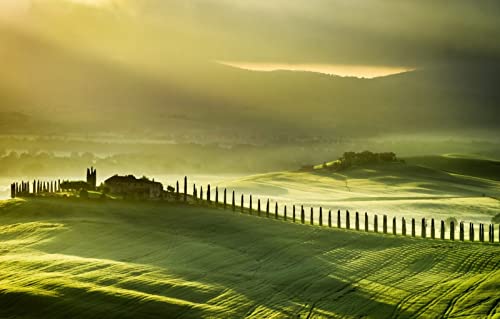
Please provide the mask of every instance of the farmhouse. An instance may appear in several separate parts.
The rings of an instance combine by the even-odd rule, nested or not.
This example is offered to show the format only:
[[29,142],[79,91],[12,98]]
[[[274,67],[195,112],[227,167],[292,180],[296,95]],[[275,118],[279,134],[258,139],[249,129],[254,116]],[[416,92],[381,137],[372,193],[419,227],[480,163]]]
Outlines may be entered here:
[[163,186],[161,183],[150,180],[145,177],[138,179],[132,175],[124,176],[120,176],[116,175],[109,178],[104,182],[104,186],[107,191],[111,194],[123,196],[124,198],[147,199],[158,199],[162,197],[163,191]]

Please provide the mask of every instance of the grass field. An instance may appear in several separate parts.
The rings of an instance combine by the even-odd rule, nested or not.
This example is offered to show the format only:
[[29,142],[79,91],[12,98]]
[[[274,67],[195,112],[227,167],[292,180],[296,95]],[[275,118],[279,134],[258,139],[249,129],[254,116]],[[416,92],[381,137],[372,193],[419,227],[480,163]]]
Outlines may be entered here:
[[338,172],[321,169],[310,172],[280,172],[250,176],[219,184],[220,187],[235,189],[237,193],[251,194],[264,200],[270,198],[273,206],[276,200],[282,205],[302,205],[316,207],[321,206],[326,209],[358,211],[362,214],[366,212],[380,215],[385,214],[391,217],[407,217],[447,220],[454,218],[459,221],[481,223],[500,222],[500,183],[498,179],[500,172],[500,162],[436,156],[407,159],[407,164],[396,163],[367,165],[363,167],[354,167]]
[[425,240],[387,236],[301,225],[218,210],[161,203],[130,203],[118,201],[82,201],[67,199],[0,200],[0,318],[189,318],[378,318],[496,318],[500,317],[500,247],[496,245]]

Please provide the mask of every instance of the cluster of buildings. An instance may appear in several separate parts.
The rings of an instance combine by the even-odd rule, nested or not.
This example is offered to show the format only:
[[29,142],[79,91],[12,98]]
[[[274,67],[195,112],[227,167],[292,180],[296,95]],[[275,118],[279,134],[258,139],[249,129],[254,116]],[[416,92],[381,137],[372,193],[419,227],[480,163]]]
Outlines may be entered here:
[[[79,180],[75,181],[65,180],[42,181],[34,180],[33,183],[24,181],[11,183],[11,198],[27,196],[44,196],[57,193],[72,192],[80,192],[80,196],[88,196],[88,191],[97,191],[105,195],[109,195],[119,197],[126,199],[159,199],[167,197],[167,190],[165,192],[162,184],[144,177],[138,178],[132,175],[123,176],[115,175],[105,180],[101,185],[97,186],[97,170],[92,167],[87,169],[86,180]],[[168,186],[168,192],[173,192],[175,188]]]
[[115,175],[107,179],[99,186],[97,186],[97,171],[92,167],[87,170],[86,182],[80,181],[68,182],[68,185],[76,185],[81,189],[74,189],[77,190],[82,190],[82,183],[88,186],[86,190],[98,190],[105,194],[123,197],[129,199],[161,199],[164,195],[164,189],[162,184],[153,180],[151,180],[145,177],[137,178],[132,175],[123,176]]
[[122,196],[125,198],[134,198],[157,199],[161,198],[164,192],[162,184],[149,179],[145,177],[140,178],[136,178],[132,175],[122,176],[115,175],[104,181],[102,192]]

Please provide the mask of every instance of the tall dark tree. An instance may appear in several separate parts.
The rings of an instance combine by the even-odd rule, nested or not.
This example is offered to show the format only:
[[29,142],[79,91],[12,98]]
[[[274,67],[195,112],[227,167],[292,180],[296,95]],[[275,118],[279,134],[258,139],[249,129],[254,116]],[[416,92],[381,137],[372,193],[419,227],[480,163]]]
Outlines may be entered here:
[[421,225],[421,236],[422,238],[426,238],[426,219],[424,218],[422,218]]
[[347,209],[346,212],[346,229],[350,229],[350,213]]
[[233,189],[232,194],[232,211],[234,212],[236,208],[236,201],[235,196],[235,192]]
[[244,196],[242,193],[241,197],[241,201],[240,206],[241,213],[245,212],[244,211]]
[[184,201],[187,202],[187,193],[188,185],[187,176],[185,176],[184,179]]
[[218,186],[216,186],[215,195],[215,204],[217,207],[219,198],[218,190]]
[[434,239],[435,239],[435,222],[433,217],[431,220],[431,238]]
[[393,235],[397,235],[396,219],[396,217],[393,217],[393,221],[392,226]]
[[227,190],[225,187],[223,197],[223,204],[225,210],[227,207]]
[[267,199],[266,208],[266,217],[269,217],[269,199]]
[[322,207],[320,207],[319,210],[319,225],[322,226],[323,226],[323,214]]
[[250,193],[249,204],[249,214],[252,215],[253,206],[252,205],[252,196]]

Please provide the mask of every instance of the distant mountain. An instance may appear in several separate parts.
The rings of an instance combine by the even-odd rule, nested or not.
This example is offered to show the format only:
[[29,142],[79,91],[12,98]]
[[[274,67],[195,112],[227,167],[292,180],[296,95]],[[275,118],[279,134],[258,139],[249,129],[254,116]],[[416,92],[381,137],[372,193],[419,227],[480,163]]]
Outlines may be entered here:
[[[149,70],[63,47],[55,43],[30,33],[4,27],[0,32],[0,68],[0,100],[2,111],[25,114],[52,124],[48,129],[54,129],[54,124],[64,124],[65,129],[76,133],[91,130],[132,134],[224,135],[259,136],[263,139],[270,139],[274,136],[324,135],[333,136],[369,136],[386,133],[464,132],[471,130],[499,130],[500,92],[494,86],[500,76],[500,66],[486,62],[458,64],[426,68],[402,74],[373,79],[345,78],[306,72],[258,72],[242,70],[220,65],[210,61],[193,60],[192,67],[182,68],[178,66],[168,71],[171,62],[165,60],[165,69]],[[18,128],[24,132],[32,129],[4,121],[0,133],[9,132]]]

